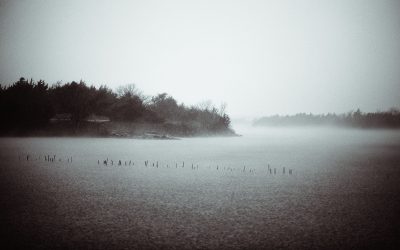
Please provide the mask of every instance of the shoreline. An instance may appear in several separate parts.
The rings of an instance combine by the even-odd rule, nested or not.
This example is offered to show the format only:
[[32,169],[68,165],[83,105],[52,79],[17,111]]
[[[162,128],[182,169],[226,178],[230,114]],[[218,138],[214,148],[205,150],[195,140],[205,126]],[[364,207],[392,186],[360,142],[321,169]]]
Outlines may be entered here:
[[82,134],[35,134],[29,133],[31,134],[6,134],[0,135],[0,138],[102,138],[125,139],[149,140],[177,140],[193,138],[224,137],[242,137],[242,135],[234,133],[235,134],[202,134],[189,136],[185,136],[163,135],[159,137],[151,137],[143,135],[116,136],[110,135],[104,135]]

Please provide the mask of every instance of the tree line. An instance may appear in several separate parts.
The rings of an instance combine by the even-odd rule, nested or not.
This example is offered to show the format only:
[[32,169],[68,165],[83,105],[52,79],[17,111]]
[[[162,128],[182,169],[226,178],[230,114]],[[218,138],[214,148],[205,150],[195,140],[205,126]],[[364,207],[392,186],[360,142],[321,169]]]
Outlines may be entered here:
[[230,118],[225,112],[224,106],[217,108],[213,105],[199,106],[187,106],[179,103],[171,96],[166,93],[162,93],[155,96],[146,96],[132,84],[120,87],[115,92],[103,84],[98,89],[94,86],[89,86],[83,81],[76,82],[74,81],[63,84],[59,83],[50,86],[43,80],[35,81],[22,78],[10,85],[0,87],[0,113],[2,120],[0,127],[3,134],[10,132],[27,132],[43,128],[51,128],[50,119],[57,114],[70,114],[70,126],[76,130],[85,124],[88,116],[93,115],[109,117],[112,122],[159,124],[168,129],[178,132],[179,128],[185,131],[177,134],[185,135],[208,134],[218,134],[222,133],[233,134],[233,130],[230,127]]
[[302,113],[291,115],[282,116],[276,115],[267,117],[263,117],[254,121],[253,125],[258,126],[311,126],[330,125],[346,127],[365,128],[400,128],[400,111],[395,108],[391,108],[390,110],[381,112],[363,112],[358,109],[356,111],[352,111],[345,114],[339,114],[331,113],[318,115]]

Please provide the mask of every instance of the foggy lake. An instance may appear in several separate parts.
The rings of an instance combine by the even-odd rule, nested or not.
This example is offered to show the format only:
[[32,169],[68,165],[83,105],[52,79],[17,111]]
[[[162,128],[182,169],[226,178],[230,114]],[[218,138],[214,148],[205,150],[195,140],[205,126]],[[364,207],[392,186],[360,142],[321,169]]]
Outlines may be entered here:
[[398,131],[386,131],[343,129],[264,129],[251,132],[238,128],[241,137],[186,138],[179,140],[148,140],[104,138],[0,138],[1,203],[4,209],[2,223],[7,231],[4,238],[10,246],[25,248],[149,248],[203,249],[306,248],[324,249],[329,248],[396,248],[399,224],[400,136]]
[[111,1],[83,0],[22,1],[0,0],[0,249],[216,249],[296,249],[400,249],[400,0],[350,0],[328,1],[293,0],[213,1]]

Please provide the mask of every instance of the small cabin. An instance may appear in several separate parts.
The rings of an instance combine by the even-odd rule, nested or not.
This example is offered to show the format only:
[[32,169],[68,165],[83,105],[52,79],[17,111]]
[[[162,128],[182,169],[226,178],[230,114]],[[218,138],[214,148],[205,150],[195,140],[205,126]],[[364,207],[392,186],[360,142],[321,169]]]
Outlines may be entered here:
[[101,123],[110,122],[110,121],[109,117],[96,115],[94,114],[92,114],[86,118],[85,121],[95,123]]

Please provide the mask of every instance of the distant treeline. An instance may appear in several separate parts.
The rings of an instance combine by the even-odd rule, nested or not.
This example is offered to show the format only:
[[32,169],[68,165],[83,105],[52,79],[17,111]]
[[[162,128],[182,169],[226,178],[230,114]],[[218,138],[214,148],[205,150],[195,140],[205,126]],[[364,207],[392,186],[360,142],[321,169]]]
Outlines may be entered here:
[[294,115],[280,116],[278,115],[260,118],[254,121],[253,125],[258,126],[323,126],[327,125],[347,127],[364,128],[400,128],[400,110],[393,108],[388,111],[367,113],[361,112],[359,109],[345,114],[326,114],[318,115],[302,113]]
[[100,116],[108,118],[112,121],[107,123],[105,133],[111,133],[113,123],[124,124],[125,127],[130,124],[155,125],[150,127],[159,128],[160,132],[166,133],[171,132],[176,135],[189,136],[195,135],[234,134],[230,126],[230,118],[225,112],[225,107],[217,108],[210,104],[189,107],[178,103],[174,98],[165,93],[154,96],[145,96],[132,84],[121,87],[115,92],[105,86],[98,87],[88,86],[82,81],[62,84],[60,83],[50,86],[42,80],[36,82],[22,78],[16,82],[7,86],[0,87],[0,109],[1,121],[0,126],[2,134],[9,134],[30,133],[30,131],[51,130],[54,126],[50,119],[54,117],[67,117],[65,128],[77,131],[82,127],[87,127],[88,116]]

